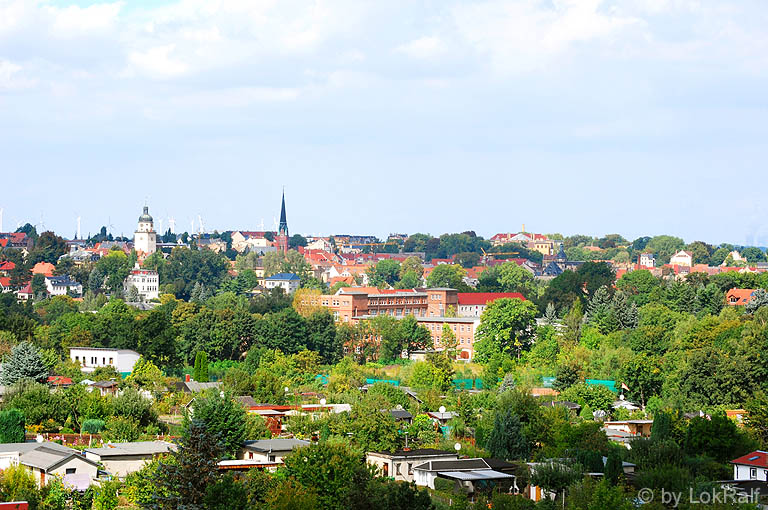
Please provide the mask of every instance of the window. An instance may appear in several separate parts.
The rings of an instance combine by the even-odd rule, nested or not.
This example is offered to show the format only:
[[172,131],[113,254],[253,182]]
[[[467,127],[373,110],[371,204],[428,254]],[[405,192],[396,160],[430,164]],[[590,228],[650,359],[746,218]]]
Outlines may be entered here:
[[757,478],[757,469],[755,468],[750,468],[750,479],[754,479],[753,480]]
[[249,459],[253,459],[253,452],[249,452]]
[[412,465],[412,463],[408,463],[408,474],[411,475],[413,474]]
[[76,472],[76,468],[67,468],[66,471],[67,476],[68,475],[77,473]]
[[79,356],[75,356],[75,361],[79,363]]
[[110,365],[114,364],[114,361],[112,357],[109,358],[109,363]]
[[400,468],[401,464],[400,463],[396,463],[395,466],[395,474],[397,475],[401,475],[401,471]]

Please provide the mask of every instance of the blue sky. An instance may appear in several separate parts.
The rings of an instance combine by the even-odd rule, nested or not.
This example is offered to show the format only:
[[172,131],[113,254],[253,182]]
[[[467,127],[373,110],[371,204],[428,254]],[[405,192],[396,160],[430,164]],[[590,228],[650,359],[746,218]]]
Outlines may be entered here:
[[488,0],[466,1],[267,0],[67,1],[0,0],[0,161],[5,230],[28,220],[71,236],[81,215],[84,234],[110,222],[116,233],[131,233],[145,199],[156,219],[175,217],[178,231],[199,215],[210,229],[270,227],[279,210],[280,189],[285,185],[289,225],[294,233],[452,232],[473,229],[485,236],[526,226],[529,231],[594,234],[619,232],[630,238],[666,233],[694,241],[767,244],[765,188],[768,125],[768,4],[759,0],[723,1],[685,0]]

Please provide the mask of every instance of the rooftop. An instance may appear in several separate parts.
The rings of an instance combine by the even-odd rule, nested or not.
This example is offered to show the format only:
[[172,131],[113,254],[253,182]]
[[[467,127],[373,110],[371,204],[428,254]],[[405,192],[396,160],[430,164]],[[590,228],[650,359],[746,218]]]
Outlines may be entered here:
[[93,448],[87,449],[84,451],[100,456],[120,456],[143,455],[153,455],[163,453],[167,453],[172,450],[177,449],[175,445],[171,443],[163,441],[143,441],[139,442],[109,443],[101,448]]
[[293,438],[276,438],[274,439],[252,440],[244,441],[244,448],[247,449],[262,452],[277,452],[290,451],[294,449],[309,445],[311,442]]

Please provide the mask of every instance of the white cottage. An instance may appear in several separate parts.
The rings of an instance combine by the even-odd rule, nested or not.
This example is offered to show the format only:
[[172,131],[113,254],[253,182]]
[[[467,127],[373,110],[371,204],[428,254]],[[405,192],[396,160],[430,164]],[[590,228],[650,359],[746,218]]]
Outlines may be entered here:
[[80,364],[82,371],[88,373],[93,372],[96,368],[106,366],[112,366],[119,372],[124,375],[130,374],[136,362],[138,361],[140,354],[132,350],[126,349],[92,348],[93,347],[70,347],[70,359],[75,362]]
[[97,463],[85,457],[75,450],[52,442],[35,442],[31,443],[10,443],[0,444],[0,471],[12,465],[23,465],[31,471],[37,484],[42,487],[46,485],[51,476],[57,476],[62,478],[65,484],[80,489],[87,488],[97,477],[98,469]]

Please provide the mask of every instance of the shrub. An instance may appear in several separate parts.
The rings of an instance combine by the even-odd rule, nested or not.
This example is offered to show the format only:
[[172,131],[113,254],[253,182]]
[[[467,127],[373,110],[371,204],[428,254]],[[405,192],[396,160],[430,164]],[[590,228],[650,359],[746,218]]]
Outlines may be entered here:
[[102,431],[105,427],[105,421],[98,419],[86,419],[82,424],[81,430],[85,433],[93,434],[97,434]]
[[120,416],[113,416],[106,422],[106,426],[102,434],[104,439],[115,442],[129,442],[136,441],[140,435],[139,424],[130,419]]
[[12,408],[5,411],[0,412],[0,443],[20,443],[25,441],[25,418],[23,413],[17,409]]

